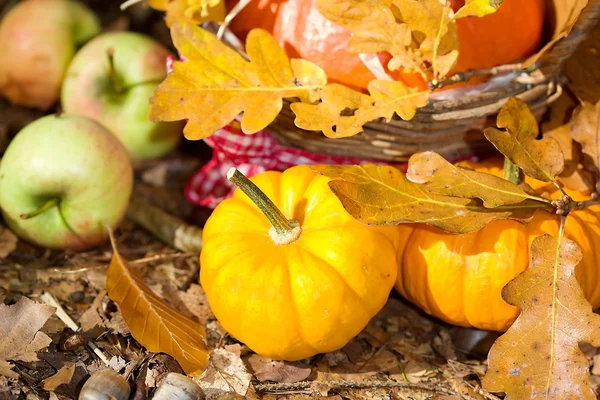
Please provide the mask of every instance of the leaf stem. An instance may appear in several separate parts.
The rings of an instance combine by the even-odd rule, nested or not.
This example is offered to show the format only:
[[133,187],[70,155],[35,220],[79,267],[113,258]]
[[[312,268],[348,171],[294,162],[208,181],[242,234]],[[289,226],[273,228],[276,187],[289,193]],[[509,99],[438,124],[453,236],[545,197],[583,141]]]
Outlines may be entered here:
[[592,193],[591,199],[585,201],[579,202],[575,205],[575,209],[577,209],[582,210],[592,206],[600,204],[600,195],[597,194],[599,193]]
[[513,64],[510,64],[492,67],[493,68],[477,69],[471,69],[463,72],[459,72],[437,83],[434,88],[437,89],[445,87],[454,84],[468,81],[472,78],[478,76],[489,75],[494,76],[506,74],[523,71],[524,68],[522,63],[517,63]]
[[42,206],[37,209],[33,211],[28,213],[24,213],[20,215],[20,218],[25,219],[29,219],[37,216],[59,205],[61,199],[57,198],[52,198],[44,203]]
[[264,192],[236,168],[231,168],[227,173],[227,178],[246,194],[265,216],[271,224],[277,236],[271,235],[272,239],[278,244],[288,244],[295,240],[299,237],[301,230],[297,221],[287,219],[281,211]]
[[519,184],[522,180],[523,177],[521,173],[521,169],[516,165],[510,161],[509,157],[504,157],[504,165],[503,169],[504,175],[504,179],[509,181],[514,184]]
[[441,40],[441,32],[444,25],[446,15],[450,11],[449,0],[444,0],[444,9],[443,9],[439,27],[435,40],[434,39],[433,52],[432,66],[433,72],[433,85],[437,85],[439,82],[438,78],[437,63],[437,55]]

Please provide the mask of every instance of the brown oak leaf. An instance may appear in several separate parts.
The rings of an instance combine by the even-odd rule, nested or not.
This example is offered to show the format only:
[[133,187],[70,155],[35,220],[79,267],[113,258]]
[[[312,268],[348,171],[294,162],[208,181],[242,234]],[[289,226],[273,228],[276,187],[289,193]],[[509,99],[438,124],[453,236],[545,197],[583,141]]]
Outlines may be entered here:
[[[34,302],[26,297],[22,297],[16,304],[10,305],[0,304],[0,362],[5,375],[8,368],[6,361],[20,361],[31,362],[38,361],[37,352],[47,347],[52,341],[47,335],[40,330],[56,309],[47,305]],[[19,377],[16,373],[10,377]]]
[[389,166],[378,166],[371,164],[359,165],[320,165],[311,167],[321,174],[332,178],[329,185],[344,207],[354,218],[368,225],[394,225],[402,223],[424,223],[452,233],[467,233],[477,231],[494,219],[514,219],[527,222],[537,209],[550,207],[547,203],[527,200],[517,204],[500,206],[495,208],[487,208],[477,199],[454,197],[427,192],[422,185],[409,181],[399,169]]
[[409,160],[409,165],[406,176],[411,182],[423,184],[423,188],[429,192],[453,197],[478,198],[482,200],[485,207],[492,208],[508,204],[515,204],[530,199],[541,199],[528,193],[520,186],[502,178],[489,174],[463,168],[454,165],[435,152],[430,151],[414,154]]
[[586,300],[575,276],[575,268],[582,258],[582,252],[576,244],[559,234],[558,238],[546,235],[535,238],[531,246],[531,266],[507,284],[502,293],[504,300],[521,309],[521,313],[509,330],[495,342],[488,356],[488,371],[483,380],[484,389],[493,392],[506,392],[506,399],[597,399],[590,385],[588,360],[579,348],[579,342],[589,343],[596,347],[600,346],[600,315],[593,313],[591,305]]
[[557,141],[550,137],[538,140],[539,128],[537,120],[525,102],[512,96],[502,108],[497,118],[497,127],[505,129],[487,128],[484,132],[486,138],[513,163],[523,170],[525,174],[535,179],[543,181],[554,181],[555,176],[563,170],[564,164],[564,159],[560,146]]
[[195,140],[207,137],[228,124],[242,112],[241,126],[243,133],[252,134],[262,130],[273,121],[282,109],[284,98],[296,97],[308,102],[317,101],[327,81],[324,71],[317,65],[304,60],[289,60],[272,35],[261,29],[252,29],[247,38],[246,45],[249,61],[204,29],[188,24],[177,24],[170,28],[174,44],[186,61],[175,62],[173,70],[158,87],[151,98],[149,117],[153,122],[189,119],[183,131],[188,139]]
[[583,160],[590,170],[597,171],[600,167],[600,101],[594,105],[588,102],[584,102],[577,107],[570,122],[570,132],[574,140],[581,144],[583,152],[586,156]]
[[257,354],[253,354],[248,358],[248,362],[256,378],[261,381],[268,381],[280,383],[293,383],[305,380],[311,373],[311,369],[310,367],[298,362],[288,362],[278,361],[263,357]]
[[549,137],[555,139],[559,144],[564,157],[565,163],[563,171],[558,175],[561,183],[566,187],[573,190],[583,191],[594,190],[595,184],[595,174],[584,166],[584,157],[580,144],[574,141],[570,132],[571,126],[567,124],[545,133],[543,137]]

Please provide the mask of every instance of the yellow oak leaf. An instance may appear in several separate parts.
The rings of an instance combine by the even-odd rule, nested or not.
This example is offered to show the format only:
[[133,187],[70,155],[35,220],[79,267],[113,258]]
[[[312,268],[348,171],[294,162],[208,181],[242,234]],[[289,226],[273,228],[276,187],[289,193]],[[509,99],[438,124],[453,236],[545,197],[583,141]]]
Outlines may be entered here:
[[526,175],[538,180],[555,182],[555,177],[564,169],[564,158],[559,143],[551,137],[546,137],[538,140],[539,128],[537,120],[525,102],[515,97],[511,97],[503,107],[497,117],[497,126],[505,129],[487,128],[484,132],[486,138],[513,163],[523,170]]
[[410,27],[417,42],[422,63],[431,63],[434,81],[443,79],[455,64],[458,58],[459,41],[456,24],[453,18],[453,12],[450,6],[450,1],[428,0],[392,0],[392,4],[398,9],[398,14],[406,24]]
[[292,104],[291,108],[296,116],[295,123],[297,127],[307,130],[323,131],[326,136],[333,138],[339,138],[352,136],[363,131],[363,125],[368,122],[380,118],[391,119],[395,113],[404,120],[409,120],[413,118],[418,108],[427,105],[429,92],[411,88],[398,81],[373,80],[369,84],[370,96],[339,84],[331,84],[326,86],[322,93],[321,102],[317,104],[297,103]]
[[223,0],[148,0],[148,4],[154,9],[162,11],[166,11],[166,24],[170,27],[177,23],[183,23],[187,22],[195,24],[199,24],[205,21],[211,21],[222,22],[226,14],[225,4]]
[[500,6],[503,2],[503,0],[466,0],[465,5],[458,10],[453,17],[455,20],[458,19],[470,16],[482,17],[495,12]]
[[289,60],[274,38],[266,30],[254,29],[249,33],[246,44],[249,61],[220,41],[211,33],[201,28],[188,24],[177,24],[170,28],[174,43],[186,62],[175,62],[173,70],[159,86],[150,100],[149,119],[155,122],[189,119],[183,132],[188,139],[195,140],[207,137],[228,124],[242,112],[241,127],[245,134],[253,134],[263,129],[273,121],[282,109],[284,98],[299,98],[303,101],[312,102],[317,101],[327,81],[324,71],[316,65],[307,61]]
[[485,389],[492,392],[506,392],[506,400],[529,399],[597,399],[590,385],[589,362],[578,346],[583,341],[596,347],[600,346],[600,316],[593,313],[591,304],[586,300],[576,278],[575,268],[582,258],[582,252],[576,243],[564,238],[562,228],[557,238],[547,235],[535,238],[531,245],[531,263],[529,268],[515,278],[504,287],[502,294],[505,301],[522,309],[519,317],[503,336],[496,340],[488,355],[488,371],[482,382]]
[[[438,194],[455,197],[478,198],[482,200],[485,207],[493,208],[508,204],[516,204],[529,199],[542,201],[550,203],[550,201],[528,193],[525,188],[497,176],[464,168],[454,165],[435,152],[429,151],[415,154],[409,159],[409,166],[405,176],[412,182],[422,184],[423,189],[430,193]],[[529,187],[529,191],[533,190]]]
[[455,197],[428,192],[422,185],[410,181],[399,169],[389,166],[378,166],[371,164],[359,165],[320,165],[311,167],[318,172],[332,179],[328,184],[348,213],[360,222],[370,225],[396,225],[402,223],[424,223],[452,233],[467,233],[477,231],[493,220],[501,219],[530,220],[536,210],[547,208],[552,208],[549,204],[536,201],[526,200],[517,204],[506,205],[495,208],[487,208],[478,199]]
[[407,71],[419,71],[420,67],[415,54],[411,47],[412,41],[411,31],[407,24],[397,21],[391,9],[389,4],[385,4],[384,0],[367,0],[363,1],[349,0],[317,0],[317,8],[326,18],[346,28],[353,34],[348,44],[349,50],[358,53],[375,53],[385,51],[389,52],[393,57],[389,65],[390,69],[394,70],[403,65]]
[[469,0],[455,15],[452,9],[450,0],[317,0],[317,7],[324,16],[349,30],[353,34],[348,47],[351,51],[359,53],[373,53],[385,51],[393,55],[387,66],[391,70],[396,70],[401,67],[407,72],[418,72],[426,81],[432,76],[434,81],[443,79],[455,65],[458,58],[459,42],[456,23],[456,19],[468,16],[482,16],[495,12],[502,0]]

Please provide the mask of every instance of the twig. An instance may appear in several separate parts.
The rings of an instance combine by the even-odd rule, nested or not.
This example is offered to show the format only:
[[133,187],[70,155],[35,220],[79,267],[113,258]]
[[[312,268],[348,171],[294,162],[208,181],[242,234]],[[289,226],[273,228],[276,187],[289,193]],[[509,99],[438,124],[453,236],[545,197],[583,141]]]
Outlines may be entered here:
[[507,64],[484,69],[473,69],[455,74],[434,85],[433,89],[440,88],[457,83],[466,82],[472,78],[477,76],[488,75],[494,76],[517,72],[527,71],[524,67],[522,63],[517,63],[513,64]]
[[591,198],[590,200],[582,201],[583,202],[578,202],[575,206],[576,209],[584,209],[595,205],[600,204],[600,195],[597,194],[599,193],[592,193]]
[[[46,304],[56,308],[56,314],[60,320],[66,324],[69,328],[75,332],[81,331],[81,329],[66,312],[54,296],[46,292],[44,292],[39,298]],[[88,341],[87,345],[107,366],[109,363],[109,359],[92,341]]]
[[322,385],[334,389],[366,389],[389,388],[401,388],[435,393],[455,396],[456,392],[440,388],[433,388],[423,384],[404,382],[400,382],[391,380],[383,382],[336,381],[306,381],[294,383],[269,383],[255,384],[254,387],[257,392],[269,393],[273,393],[285,391],[301,391],[310,390],[313,384]]
[[474,385],[466,381],[463,381],[468,387],[477,393],[489,400],[501,400],[500,398],[486,391],[479,386]]
[[242,0],[236,4],[226,16],[224,22],[219,28],[216,35],[217,39],[221,40],[227,28],[231,22],[250,2],[250,0]]
[[159,239],[168,244],[182,251],[192,253],[199,253],[202,248],[202,228],[188,224],[179,218],[167,213],[161,209],[148,203],[141,197],[134,194],[128,209],[128,217],[135,222],[153,234]]

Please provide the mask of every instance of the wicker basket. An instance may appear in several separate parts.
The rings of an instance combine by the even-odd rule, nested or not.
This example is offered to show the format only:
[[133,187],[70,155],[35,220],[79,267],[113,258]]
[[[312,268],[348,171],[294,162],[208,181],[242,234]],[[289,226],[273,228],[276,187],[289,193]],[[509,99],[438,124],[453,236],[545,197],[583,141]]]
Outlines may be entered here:
[[537,63],[537,69],[524,80],[517,78],[502,87],[454,100],[431,100],[427,106],[420,109],[412,120],[404,121],[396,116],[389,123],[382,119],[365,124],[363,133],[348,138],[336,139],[327,138],[320,132],[308,131],[297,128],[294,123],[294,115],[286,101],[280,116],[269,126],[282,146],[304,149],[311,152],[346,157],[352,157],[389,162],[405,162],[414,153],[426,150],[435,151],[448,159],[456,159],[475,154],[484,154],[491,149],[491,145],[485,138],[482,131],[485,127],[494,126],[497,114],[509,97],[516,96],[527,102],[539,121],[550,105],[562,92],[561,86],[564,82],[563,73],[564,64],[600,18],[600,0],[590,0],[569,36],[556,43]]

